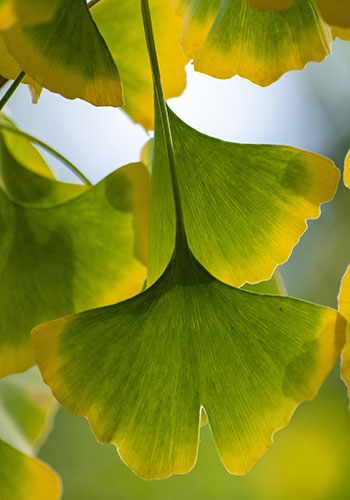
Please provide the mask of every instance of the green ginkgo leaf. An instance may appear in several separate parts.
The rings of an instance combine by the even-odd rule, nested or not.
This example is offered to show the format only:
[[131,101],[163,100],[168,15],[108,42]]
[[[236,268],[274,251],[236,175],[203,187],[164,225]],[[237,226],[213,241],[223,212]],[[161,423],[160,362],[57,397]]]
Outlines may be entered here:
[[52,426],[52,421],[58,407],[57,403],[48,387],[43,383],[37,366],[24,373],[11,375],[0,380],[0,438],[26,454],[33,455],[37,449],[46,438]]
[[[4,145],[17,164],[21,165],[27,169],[41,176],[53,179],[55,178],[50,168],[37,149],[31,144],[29,140],[4,128],[3,130],[1,126],[10,127],[13,129],[17,129],[17,128],[13,121],[3,114],[0,113],[0,137]],[[5,168],[9,169],[6,161],[1,163],[1,175],[3,175],[3,169]],[[0,154],[4,154],[2,148]],[[13,163],[11,159],[9,163]]]
[[[10,133],[3,134],[0,128],[0,188],[14,201],[40,207],[49,207],[55,204],[62,203],[81,194],[89,188],[85,185],[74,184],[59,182],[55,181],[48,166],[36,149],[32,146],[28,140]],[[40,171],[44,174],[51,174],[49,178],[34,172],[34,170]],[[25,161],[25,166],[21,161]]]
[[50,20],[57,8],[58,0],[0,0],[0,30],[6,29],[20,19],[23,24],[28,25]]
[[[122,78],[126,104],[124,109],[136,122],[140,122],[146,129],[154,129],[153,85],[144,33],[139,0],[118,1],[112,0],[104,0],[96,4],[90,11],[109,48],[117,64]],[[166,99],[182,94],[186,84],[185,66],[188,61],[179,44],[182,23],[180,18],[174,14],[170,0],[150,0],[151,13],[157,44],[157,49]]]
[[295,0],[248,0],[250,4],[254,6],[256,8],[262,9],[273,8],[278,10],[282,10],[286,9],[290,7],[294,1]]
[[126,301],[47,323],[33,330],[32,337],[36,353],[36,359],[44,378],[59,401],[73,413],[86,416],[99,441],[115,443],[122,458],[137,474],[145,478],[163,478],[175,473],[186,473],[194,466],[197,454],[201,410],[205,411],[222,461],[229,472],[237,474],[246,473],[271,443],[273,433],[287,424],[296,406],[303,400],[313,398],[340,353],[344,343],[345,321],[336,311],[291,298],[256,294],[231,287],[218,281],[203,268],[193,256],[183,239],[178,235],[176,249],[167,269],[158,281],[146,291]]
[[[331,199],[337,188],[339,173],[330,160],[313,153],[287,146],[242,144],[225,142],[202,134],[187,125],[169,110],[175,151],[176,169],[183,208],[184,220],[190,248],[198,260],[217,278],[229,284],[240,286],[245,282],[253,283],[268,279],[277,265],[287,260],[293,247],[306,229],[306,219],[319,217],[320,204]],[[148,282],[149,286],[161,275],[170,260],[175,245],[175,216],[170,175],[164,167],[166,156],[160,125],[156,122],[155,139],[152,172]]]
[[60,481],[51,468],[42,462],[24,454],[7,443],[0,439],[0,500],[59,500],[61,491]]
[[[25,25],[20,19],[8,29],[1,33],[9,53],[19,66],[40,85],[71,99],[79,97],[96,105],[104,105],[119,106],[123,105],[122,89],[118,71],[106,44],[91,17],[85,0],[57,0],[57,8],[54,15],[48,22],[32,25]],[[14,78],[13,69],[13,61],[7,57],[0,63],[0,73],[6,78]]]
[[41,322],[84,309],[114,302],[131,296],[139,291],[146,274],[149,191],[149,173],[141,163],[124,166],[85,192],[70,200],[54,206],[37,206],[47,204],[47,198],[42,198],[41,187],[51,185],[51,190],[47,196],[70,198],[74,187],[60,183],[60,187],[52,185],[53,181],[42,178],[38,183],[36,174],[27,175],[26,181],[34,179],[33,186],[38,197],[29,204],[18,203],[0,191],[0,376],[27,369],[34,363],[33,352],[30,342],[30,329]]
[[[331,29],[320,16],[312,0],[295,0],[288,9],[258,9],[252,5],[252,0],[174,0],[179,12],[184,16],[184,25],[182,45],[186,54],[194,60],[194,66],[196,70],[218,78],[229,78],[237,74],[263,86],[271,84],[287,71],[301,69],[310,61],[322,61],[329,52],[332,39]],[[285,6],[286,2],[280,4]]]
[[348,388],[348,392],[350,397],[350,266],[349,266],[343,278],[340,292],[339,297],[339,310],[344,317],[348,320],[346,339],[346,343],[343,350],[342,355],[342,377]]

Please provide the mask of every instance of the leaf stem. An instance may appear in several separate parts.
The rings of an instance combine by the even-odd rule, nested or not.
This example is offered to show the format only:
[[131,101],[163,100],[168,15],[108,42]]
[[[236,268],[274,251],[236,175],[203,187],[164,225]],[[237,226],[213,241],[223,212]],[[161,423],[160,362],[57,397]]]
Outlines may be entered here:
[[149,4],[148,0],[141,0],[141,5],[144,29],[153,78],[156,105],[159,111],[167,156],[170,170],[175,207],[176,217],[177,242],[179,238],[186,241],[186,235],[183,220],[183,214],[180,194],[175,167],[175,159],[173,142],[168,112],[163,90],[160,73],[152,26]]
[[4,95],[1,99],[0,102],[0,111],[2,110],[14,93],[22,81],[26,74],[23,70],[17,77]]
[[87,7],[90,9],[91,8],[99,2],[102,0],[90,0],[87,5]]
[[92,184],[86,176],[74,165],[66,158],[61,154],[51,147],[42,141],[27,133],[13,127],[2,124],[0,124],[0,130],[1,130],[16,134],[45,149],[49,152],[55,156],[73,172],[83,183],[87,185],[92,186]]

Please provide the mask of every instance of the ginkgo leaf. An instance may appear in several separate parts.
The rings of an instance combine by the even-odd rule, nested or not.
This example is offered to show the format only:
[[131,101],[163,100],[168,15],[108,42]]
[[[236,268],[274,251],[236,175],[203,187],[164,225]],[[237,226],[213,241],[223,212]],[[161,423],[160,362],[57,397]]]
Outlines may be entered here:
[[58,0],[49,0],[51,1],[43,0],[0,0],[0,30],[6,29],[19,20],[26,25],[34,24],[50,20],[57,8]]
[[[139,0],[104,0],[96,4],[90,11],[109,48],[117,64],[122,78],[126,105],[124,109],[134,121],[139,122],[147,129],[154,129],[153,85],[142,20]],[[185,66],[188,61],[179,44],[182,23],[180,18],[175,15],[170,1],[158,0],[151,0],[150,5],[157,46],[157,50],[164,88],[166,98],[178,96],[183,92],[186,84]]]
[[345,159],[344,166],[344,177],[343,175],[344,183],[345,185],[350,188],[350,150],[349,150]]
[[[0,136],[6,148],[11,156],[13,157],[17,164],[20,164],[27,169],[42,176],[52,179],[54,179],[54,176],[50,168],[37,149],[31,144],[29,140],[5,129],[0,129]],[[12,128],[17,128],[13,121],[0,112],[0,125],[8,126]],[[8,166],[6,161],[1,164],[2,171],[0,172],[3,173],[3,169]]]
[[350,28],[350,4],[349,0],[315,0],[315,3],[322,16],[327,23],[331,25],[339,26],[343,28]]
[[[22,69],[40,85],[71,99],[79,97],[96,105],[104,105],[119,106],[123,105],[122,89],[118,71],[106,44],[91,17],[85,0],[57,0],[57,8],[55,14],[48,22],[28,26],[19,21],[2,33],[8,51]],[[2,62],[0,68],[1,75],[13,79],[13,69],[10,63],[8,68]]]
[[36,353],[36,359],[44,378],[59,401],[73,413],[86,416],[99,441],[115,443],[122,458],[137,474],[145,478],[163,478],[175,473],[186,473],[194,466],[197,453],[201,410],[205,411],[222,461],[230,473],[245,474],[271,443],[273,433],[287,424],[295,407],[303,400],[313,398],[322,382],[334,364],[344,344],[345,322],[336,311],[291,298],[256,294],[231,287],[218,281],[203,268],[193,256],[182,239],[178,238],[176,249],[167,269],[158,281],[146,291],[124,302],[66,317],[40,326],[33,330],[32,337]]
[[332,29],[332,33],[334,38],[338,37],[339,38],[345,41],[350,41],[350,28],[346,28],[334,27],[333,25]]
[[342,355],[342,366],[341,373],[343,379],[347,385],[349,394],[350,396],[350,266],[349,266],[343,278],[339,296],[339,310],[344,317],[348,320],[346,339],[346,343],[343,350]]
[[278,10],[282,10],[286,9],[290,7],[294,1],[295,0],[248,0],[248,2],[256,8],[262,9],[273,8]]
[[[320,216],[320,204],[333,198],[338,182],[339,172],[330,160],[313,153],[287,146],[242,144],[225,142],[205,135],[188,126],[169,110],[174,144],[176,169],[189,245],[196,258],[217,278],[235,286],[240,286],[245,282],[253,283],[268,279],[277,265],[287,260],[293,247],[306,229],[306,219]],[[170,175],[165,168],[166,157],[161,128],[156,120],[154,157],[152,169],[148,285],[152,284],[162,273],[170,260],[175,245],[175,214],[171,188]]]
[[[26,167],[37,165],[36,170],[42,169],[46,174],[46,169],[44,170],[44,165],[49,168],[37,151],[28,141],[20,137],[21,141],[16,141],[8,143],[6,140],[8,136],[18,138],[13,134],[9,134],[3,137],[0,130],[0,186],[3,190],[12,200],[38,207],[49,207],[55,204],[65,202],[89,189],[86,185],[73,184],[60,182],[54,180],[35,173]],[[19,146],[15,153],[17,157],[26,161],[26,166],[23,166],[14,156],[14,146]],[[27,159],[23,155],[28,153]],[[11,150],[9,149],[8,144],[10,144]],[[42,160],[37,161],[37,157]]]
[[331,28],[324,22],[311,0],[295,0],[289,8],[281,10],[255,8],[246,0],[176,0],[175,3],[184,17],[184,29],[182,43],[185,53],[194,60],[194,66],[196,70],[218,78],[229,78],[237,74],[263,86],[271,84],[287,71],[301,69],[310,61],[322,61],[329,52],[332,39]]
[[43,382],[37,367],[35,367],[24,373],[11,375],[0,380],[0,438],[21,451],[30,455],[34,454],[36,450],[46,438],[52,426],[52,421],[58,407],[57,403],[48,387]]
[[42,462],[26,455],[19,451],[0,439],[0,496],[1,500],[59,500],[61,493],[60,481],[51,468]]
[[[33,353],[30,341],[30,331],[32,327],[44,321],[69,313],[127,298],[138,292],[146,275],[149,190],[149,173],[141,163],[124,166],[79,196],[59,205],[42,208],[16,203],[0,191],[0,352],[0,376],[24,370],[33,364]],[[53,182],[45,178],[46,184]]]

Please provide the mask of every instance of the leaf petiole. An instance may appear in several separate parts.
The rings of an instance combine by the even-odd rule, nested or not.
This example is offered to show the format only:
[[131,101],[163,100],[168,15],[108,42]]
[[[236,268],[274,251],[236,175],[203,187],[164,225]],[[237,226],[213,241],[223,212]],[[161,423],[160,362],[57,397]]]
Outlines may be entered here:
[[18,87],[22,81],[26,74],[23,70],[17,77],[4,95],[1,99],[0,102],[0,111],[3,109]]
[[172,135],[167,108],[162,85],[158,61],[154,38],[150,10],[148,0],[141,0],[141,5],[143,21],[147,47],[151,66],[154,86],[154,93],[160,116],[164,138],[166,151],[170,170],[176,215],[176,229],[177,241],[179,237],[183,241],[187,241],[183,219],[183,214],[180,193],[175,168],[175,162],[174,149]]

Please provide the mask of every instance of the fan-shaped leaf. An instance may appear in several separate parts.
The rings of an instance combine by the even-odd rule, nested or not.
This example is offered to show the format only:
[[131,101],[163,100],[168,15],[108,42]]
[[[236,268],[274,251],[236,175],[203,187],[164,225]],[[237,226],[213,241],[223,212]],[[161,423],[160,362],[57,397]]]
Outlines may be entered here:
[[[123,105],[122,89],[118,72],[112,57],[104,41],[90,15],[85,0],[57,0],[57,8],[55,14],[48,22],[32,25],[25,25],[20,20],[2,34],[9,52],[22,69],[40,85],[71,99],[78,97],[86,100],[96,105],[106,105],[119,106]],[[13,61],[1,62],[0,73],[7,78],[13,78]]]
[[[118,65],[123,83],[126,105],[124,109],[136,122],[140,122],[146,129],[154,129],[153,90],[153,85],[144,33],[139,0],[104,0],[91,9],[91,13],[97,25],[108,44],[109,49]],[[181,19],[173,13],[171,2],[162,0],[151,0],[150,4],[159,60],[166,99],[177,96],[183,92],[186,84],[186,79],[184,67],[188,61],[179,45],[179,41],[181,30]]]
[[318,13],[312,0],[295,0],[290,8],[282,10],[268,9],[257,9],[246,0],[175,0],[175,4],[184,16],[184,29],[182,43],[185,53],[194,60],[194,66],[196,70],[218,78],[229,78],[237,74],[263,86],[271,84],[287,71],[303,68],[308,61],[321,61],[329,52],[332,39],[331,29],[322,19]]
[[[0,311],[0,376],[25,369],[33,364],[33,354],[29,336],[31,328],[43,321],[57,317],[63,314],[113,302],[136,294],[145,278],[147,253],[147,221],[149,197],[149,175],[143,164],[134,164],[123,167],[81,195],[59,205],[47,207],[30,206],[16,203],[0,190]],[[36,194],[37,198],[32,203],[42,205],[54,197],[70,198],[74,188],[42,178],[37,182],[37,175],[28,173],[27,180],[33,180],[32,191],[26,189],[25,196]],[[41,188],[50,186],[51,190],[46,196],[42,194]]]
[[49,0],[51,1],[43,0],[0,0],[0,30],[9,28],[14,22],[20,20],[24,24],[29,25],[50,20],[54,13],[57,7],[58,0]]
[[185,245],[180,242],[168,267],[160,279],[146,291],[131,299],[108,307],[93,310],[44,324],[33,331],[36,359],[45,379],[58,399],[73,413],[87,416],[98,439],[103,442],[115,442],[123,460],[138,474],[146,478],[160,478],[189,471],[196,462],[201,408],[205,410],[223,463],[231,473],[241,474],[247,472],[271,443],[273,433],[287,424],[294,409],[303,400],[313,398],[338,356],[344,343],[345,321],[336,311],[286,297],[260,295],[230,287],[216,280],[199,264]]
[[[277,265],[287,260],[292,249],[306,228],[306,219],[319,217],[320,204],[332,198],[337,186],[339,173],[330,160],[318,155],[291,147],[229,143],[202,134],[188,126],[170,111],[170,117],[175,151],[176,169],[182,201],[185,225],[190,248],[198,260],[217,278],[235,286],[240,286],[245,282],[256,282],[268,279]],[[154,155],[152,173],[148,283],[152,283],[162,274],[170,259],[175,245],[175,214],[172,198],[170,175],[164,167],[167,162],[160,125],[156,122]]]

